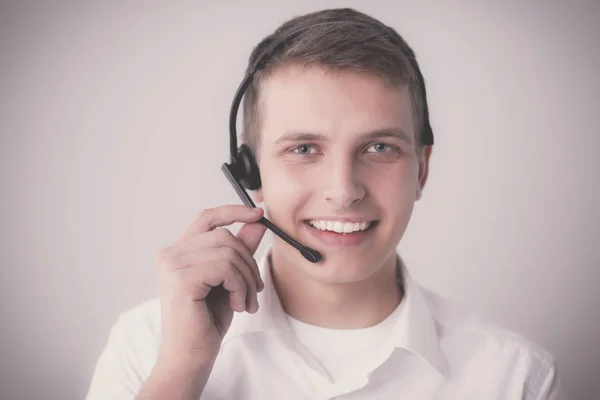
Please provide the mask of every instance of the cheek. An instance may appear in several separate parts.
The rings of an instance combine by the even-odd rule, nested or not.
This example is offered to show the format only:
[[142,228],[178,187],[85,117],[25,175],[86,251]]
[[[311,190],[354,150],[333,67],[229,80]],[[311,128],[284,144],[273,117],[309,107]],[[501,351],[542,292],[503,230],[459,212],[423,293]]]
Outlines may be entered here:
[[386,218],[394,225],[403,225],[410,217],[414,204],[416,194],[418,187],[418,175],[413,167],[408,164],[400,164],[393,168],[382,168],[369,173],[366,180],[370,196],[384,213]]
[[363,175],[365,179],[365,183],[369,186],[370,192],[381,198],[384,198],[391,202],[397,203],[408,197],[409,199],[418,186],[418,170],[412,162],[408,161],[390,165],[377,166],[372,168],[365,168]]
[[277,163],[264,162],[261,168],[261,177],[263,184],[263,189],[264,203],[272,215],[281,210],[289,210],[299,206],[304,200],[310,190],[307,184],[306,174],[297,168],[291,168],[288,166]]

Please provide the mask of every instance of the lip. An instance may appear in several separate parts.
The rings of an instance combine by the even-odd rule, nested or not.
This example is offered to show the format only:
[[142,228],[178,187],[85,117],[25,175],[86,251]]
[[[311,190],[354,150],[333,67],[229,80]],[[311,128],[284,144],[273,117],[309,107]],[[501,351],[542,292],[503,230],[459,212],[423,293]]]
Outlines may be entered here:
[[[364,247],[370,244],[377,228],[378,228],[378,222],[374,221],[374,225],[367,230],[350,233],[338,233],[330,231],[324,231],[314,228],[308,224],[308,220],[303,224],[303,230],[306,230],[307,234],[312,238],[316,248],[326,246],[332,248],[337,248]],[[345,220],[348,222],[362,222],[373,221],[363,219],[361,220]],[[334,219],[337,221],[343,221],[340,219]]]
[[373,218],[363,217],[314,217],[312,218],[304,219],[304,222],[312,221],[316,221],[320,220],[325,221],[331,221],[355,223],[368,222],[374,222],[377,220]]

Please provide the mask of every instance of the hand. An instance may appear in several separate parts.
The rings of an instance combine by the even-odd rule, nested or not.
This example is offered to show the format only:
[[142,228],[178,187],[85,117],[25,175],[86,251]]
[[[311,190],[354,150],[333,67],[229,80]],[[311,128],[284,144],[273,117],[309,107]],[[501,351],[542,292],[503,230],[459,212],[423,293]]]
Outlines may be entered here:
[[[158,253],[156,261],[158,278],[158,288],[161,304],[162,340],[158,363],[170,370],[212,368],[223,339],[231,324],[234,311],[254,313],[258,308],[257,295],[264,287],[254,255],[266,229],[262,224],[257,223],[263,215],[263,209],[232,205],[203,210],[178,241]],[[224,227],[236,222],[244,223],[236,237]]]

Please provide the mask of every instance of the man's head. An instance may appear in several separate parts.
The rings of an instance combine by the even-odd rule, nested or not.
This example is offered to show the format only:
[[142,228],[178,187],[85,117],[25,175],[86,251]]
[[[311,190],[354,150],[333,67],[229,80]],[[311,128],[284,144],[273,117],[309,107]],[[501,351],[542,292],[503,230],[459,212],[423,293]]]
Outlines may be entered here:
[[[423,131],[426,110],[413,52],[400,36],[377,20],[350,9],[338,9],[309,14],[288,21],[258,45],[250,57],[250,66],[272,42],[300,28],[310,27],[287,42],[267,58],[265,67],[256,75],[244,98],[243,141],[254,151],[261,171],[262,188],[254,194],[263,203],[271,219],[300,242],[318,250],[324,255],[324,261],[316,266],[309,266],[296,251],[276,241],[272,250],[290,262],[301,266],[304,271],[316,278],[333,282],[357,281],[365,278],[395,259],[395,249],[406,229],[414,204],[426,181],[431,138]],[[349,233],[350,229],[364,229],[364,233]],[[346,231],[343,235],[323,230]],[[346,220],[356,223],[342,224]]]

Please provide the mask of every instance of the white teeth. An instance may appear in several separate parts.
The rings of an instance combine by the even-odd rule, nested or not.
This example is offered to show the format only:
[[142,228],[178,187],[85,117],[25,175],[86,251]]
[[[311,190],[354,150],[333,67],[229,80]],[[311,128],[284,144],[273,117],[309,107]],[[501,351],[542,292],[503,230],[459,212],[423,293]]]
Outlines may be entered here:
[[333,230],[336,232],[343,233],[344,231],[345,226],[350,224],[345,224],[341,222],[334,222]]
[[317,229],[322,230],[332,231],[338,233],[349,233],[366,230],[370,226],[370,222],[354,222],[356,223],[348,222],[332,221],[316,220],[312,220],[308,222],[312,226]]

